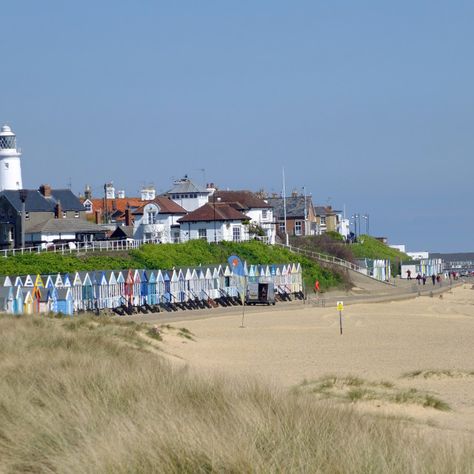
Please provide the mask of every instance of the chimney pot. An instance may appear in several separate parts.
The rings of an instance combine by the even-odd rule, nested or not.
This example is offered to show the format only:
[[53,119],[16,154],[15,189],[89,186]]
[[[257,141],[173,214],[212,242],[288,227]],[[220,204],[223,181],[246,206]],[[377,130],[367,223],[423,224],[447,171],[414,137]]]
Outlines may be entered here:
[[47,184],[44,184],[40,186],[39,190],[41,194],[45,197],[51,197],[51,186]]

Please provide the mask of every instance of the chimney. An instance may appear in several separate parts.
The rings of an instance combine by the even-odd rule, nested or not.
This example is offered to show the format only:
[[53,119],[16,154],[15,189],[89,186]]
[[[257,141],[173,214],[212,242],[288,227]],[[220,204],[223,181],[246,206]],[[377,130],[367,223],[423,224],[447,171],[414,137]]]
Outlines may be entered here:
[[117,197],[120,199],[124,199],[125,197],[125,190],[120,190],[118,191],[117,192]]
[[86,185],[85,189],[84,194],[85,199],[89,199],[89,201],[92,197],[92,192],[91,187],[90,185]]
[[62,216],[62,209],[60,201],[58,200],[56,205],[55,208],[55,218],[61,218]]
[[95,213],[95,222],[96,224],[100,224],[101,222],[101,212],[100,210],[96,210]]
[[44,184],[40,186],[39,190],[42,195],[47,198],[51,197],[51,186],[46,184]]
[[131,212],[129,208],[128,207],[125,211],[125,224],[126,226],[130,226],[131,224]]

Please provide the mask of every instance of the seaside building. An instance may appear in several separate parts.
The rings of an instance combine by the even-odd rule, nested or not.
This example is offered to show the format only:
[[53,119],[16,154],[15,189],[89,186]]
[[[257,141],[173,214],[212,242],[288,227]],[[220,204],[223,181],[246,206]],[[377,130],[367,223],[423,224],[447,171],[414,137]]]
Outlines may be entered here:
[[24,231],[25,241],[25,246],[47,245],[53,243],[82,242],[105,238],[105,230],[85,220],[85,211],[78,197],[73,194],[70,189],[53,189],[48,185],[43,185],[37,190],[22,190],[25,199],[24,206],[24,229],[22,229],[22,203],[19,190],[5,190],[0,192],[0,248],[17,248],[21,246],[22,230]]
[[226,191],[216,190],[209,199],[211,203],[217,202],[226,203],[246,215],[249,219],[249,233],[251,238],[255,238],[269,244],[274,244],[276,236],[276,222],[274,218],[273,209],[266,199],[262,199],[252,192],[247,190],[235,191]]
[[275,196],[267,198],[268,204],[273,208],[273,212],[277,225],[277,232],[280,238],[284,239],[285,231],[285,214],[286,216],[286,232],[290,235],[298,236],[315,235],[319,234],[317,221],[313,205],[311,196],[298,195],[297,193],[292,193],[292,195],[285,198]]
[[186,175],[182,178],[174,181],[172,188],[164,194],[171,199],[187,211],[190,212],[194,211],[208,202],[209,198],[215,190],[212,186],[205,188],[196,184]]
[[17,147],[15,134],[8,125],[3,125],[0,132],[0,192],[6,190],[18,190],[22,188],[21,161],[20,163],[21,152]]
[[183,242],[190,240],[202,239],[210,243],[216,243],[222,241],[230,241],[239,242],[249,240],[248,224],[249,217],[228,204],[219,202],[210,202],[191,212],[178,220],[180,227],[180,241]]

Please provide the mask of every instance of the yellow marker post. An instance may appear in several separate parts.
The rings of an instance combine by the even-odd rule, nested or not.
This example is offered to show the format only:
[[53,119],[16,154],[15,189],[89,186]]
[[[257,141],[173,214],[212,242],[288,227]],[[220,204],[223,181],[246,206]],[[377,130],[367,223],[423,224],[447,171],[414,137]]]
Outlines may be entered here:
[[344,310],[344,306],[343,301],[337,301],[337,309],[339,312],[340,333],[341,336],[343,334],[342,323],[342,311]]

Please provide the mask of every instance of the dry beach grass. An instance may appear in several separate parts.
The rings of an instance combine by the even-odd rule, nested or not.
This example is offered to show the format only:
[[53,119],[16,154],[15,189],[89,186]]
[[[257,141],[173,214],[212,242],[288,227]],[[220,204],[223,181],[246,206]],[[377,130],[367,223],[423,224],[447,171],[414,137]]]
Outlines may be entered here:
[[[322,367],[328,361],[313,355],[313,370],[298,368],[299,357],[305,357],[304,333],[309,331],[296,313],[276,312],[250,313],[247,329],[237,329],[239,315],[185,323],[190,332],[168,326],[156,331],[144,325],[87,317],[65,320],[1,317],[0,322],[0,472],[86,473],[115,472],[300,472],[343,473],[392,472],[396,473],[445,472],[470,473],[474,468],[474,447],[470,436],[457,436],[458,432],[411,423],[404,417],[353,408],[355,404],[332,397],[319,397],[307,390],[286,390],[302,382],[306,372],[307,386],[315,383],[329,367]],[[400,375],[416,368],[414,364],[396,368],[389,367],[382,378],[374,369],[359,379],[343,378],[336,369],[331,389],[349,386],[373,390],[375,383],[385,397],[412,384],[419,374],[404,379]],[[449,399],[450,411],[417,405],[418,409],[449,415],[460,408]],[[291,342],[294,360],[285,362]],[[383,386],[382,382],[393,378],[393,373],[401,373],[395,384],[390,380]],[[431,391],[431,387],[419,387],[420,397]],[[272,334],[274,347],[270,355],[266,354]],[[286,344],[280,334],[292,334]],[[266,370],[266,382],[257,381]],[[419,381],[434,381],[433,376]],[[255,363],[247,365],[250,356]],[[462,368],[457,362],[451,368]],[[467,374],[473,367],[464,367]]]

